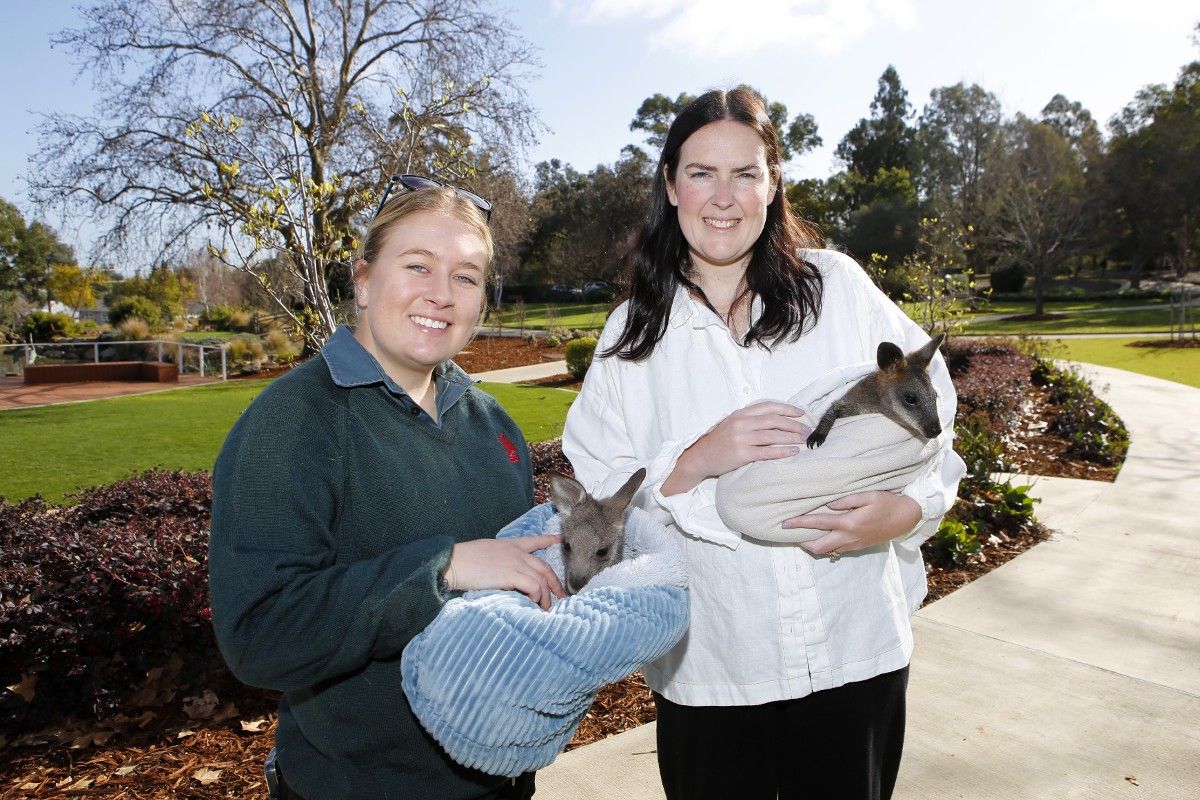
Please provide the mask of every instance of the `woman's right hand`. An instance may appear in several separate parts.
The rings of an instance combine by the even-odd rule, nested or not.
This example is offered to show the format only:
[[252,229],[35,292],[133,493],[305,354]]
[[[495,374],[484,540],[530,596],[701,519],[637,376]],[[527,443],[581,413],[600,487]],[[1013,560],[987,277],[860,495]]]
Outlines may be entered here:
[[561,536],[548,534],[505,539],[482,539],[455,544],[445,575],[447,585],[453,590],[464,591],[490,589],[515,590],[524,594],[544,609],[549,609],[555,597],[563,597],[566,593],[551,567],[531,553],[561,542]]
[[798,453],[811,428],[798,420],[806,412],[792,405],[776,401],[762,401],[747,406],[728,415],[686,449],[677,461],[674,469],[661,488],[663,495],[679,494],[690,490],[707,478],[719,476],[751,462],[789,457]]

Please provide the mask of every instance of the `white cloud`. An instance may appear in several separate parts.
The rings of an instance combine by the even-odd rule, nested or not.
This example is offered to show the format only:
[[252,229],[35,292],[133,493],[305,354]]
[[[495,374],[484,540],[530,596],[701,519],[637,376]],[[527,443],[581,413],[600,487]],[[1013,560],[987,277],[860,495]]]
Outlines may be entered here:
[[731,0],[559,0],[554,7],[568,10],[573,18],[585,24],[643,22],[653,31],[647,36],[649,46],[700,57],[729,57],[754,55],[763,50],[789,45],[826,54],[840,52],[877,26],[888,26],[910,32],[916,25],[917,15],[913,0]]

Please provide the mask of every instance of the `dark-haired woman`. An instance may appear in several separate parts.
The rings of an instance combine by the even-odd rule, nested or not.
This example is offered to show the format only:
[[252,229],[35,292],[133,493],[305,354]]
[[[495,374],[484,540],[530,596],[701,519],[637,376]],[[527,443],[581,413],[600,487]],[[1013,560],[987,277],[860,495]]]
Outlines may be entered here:
[[[629,299],[612,313],[579,398],[570,409],[563,448],[581,481],[593,492],[609,493],[640,466],[649,472],[636,501],[680,532],[689,563],[692,623],[682,643],[644,671],[658,706],[658,763],[668,798],[887,798],[894,787],[903,741],[907,668],[913,645],[909,618],[925,594],[924,569],[919,549],[953,501],[963,468],[944,431],[932,466],[901,493],[855,493],[829,505],[835,512],[800,516],[786,525],[829,531],[805,546],[768,543],[724,526],[714,507],[715,478],[752,461],[797,454],[808,431],[797,419],[804,411],[781,401],[827,370],[873,359],[879,341],[893,340],[908,352],[929,338],[880,292],[851,258],[816,248],[816,238],[791,212],[782,192],[779,143],[760,99],[746,87],[706,93],[681,112],[671,127],[661,157],[648,219],[629,257]],[[955,394],[940,356],[931,367],[942,422],[952,421]]]
[[530,551],[558,542],[558,536],[531,536],[514,543],[489,537],[534,505],[529,449],[512,418],[451,361],[473,336],[494,248],[482,198],[414,176],[400,176],[407,191],[379,208],[354,269],[358,326],[338,328],[319,355],[266,388],[236,422],[216,462],[209,562],[213,625],[223,655],[239,680],[282,691],[276,735],[278,786],[271,796],[286,800],[524,799],[534,794],[533,774],[509,780],[455,764],[421,726],[401,689],[401,653],[459,589],[517,589],[545,607],[564,592],[555,574]]

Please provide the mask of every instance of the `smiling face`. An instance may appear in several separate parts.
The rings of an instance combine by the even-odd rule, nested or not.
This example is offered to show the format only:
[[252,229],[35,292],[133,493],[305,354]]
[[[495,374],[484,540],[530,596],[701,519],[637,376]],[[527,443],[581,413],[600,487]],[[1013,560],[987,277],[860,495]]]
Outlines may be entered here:
[[768,164],[766,145],[753,128],[734,120],[719,120],[699,128],[681,146],[674,182],[667,176],[667,191],[670,202],[676,207],[681,230],[689,246],[693,266],[698,269],[736,267],[744,268],[754,245],[764,229],[768,206],[774,196],[777,181]]
[[390,377],[405,388],[427,382],[436,366],[458,354],[471,337],[483,305],[488,251],[478,231],[451,214],[435,211],[423,211],[406,215],[391,226],[372,264],[361,261],[356,266],[355,295],[360,317],[354,336],[373,355]]

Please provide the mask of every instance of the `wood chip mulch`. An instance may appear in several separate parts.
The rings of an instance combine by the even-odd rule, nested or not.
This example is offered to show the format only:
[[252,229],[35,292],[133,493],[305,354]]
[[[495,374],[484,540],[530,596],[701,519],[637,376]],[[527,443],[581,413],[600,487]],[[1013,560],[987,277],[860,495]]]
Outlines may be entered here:
[[[148,800],[162,798],[215,799],[265,796],[261,766],[274,738],[276,694],[244,687],[220,687],[196,718],[158,711],[118,725],[108,724],[97,729],[64,724],[59,730],[11,741],[0,735],[0,798],[102,798],[106,800]],[[1054,409],[1035,393],[1010,438],[1010,453],[1016,470],[1029,473],[1112,480],[1116,472],[1074,462],[1064,457],[1065,444],[1043,431]],[[650,693],[640,673],[602,689],[567,749],[571,749],[638,726],[656,718]],[[1031,535],[998,538],[985,548],[985,560],[952,570],[929,569],[930,603],[1019,554],[1047,536],[1043,529]],[[476,339],[457,361],[467,371],[484,371],[561,358],[561,353],[516,339]],[[569,386],[569,376],[556,376],[539,383]]]

